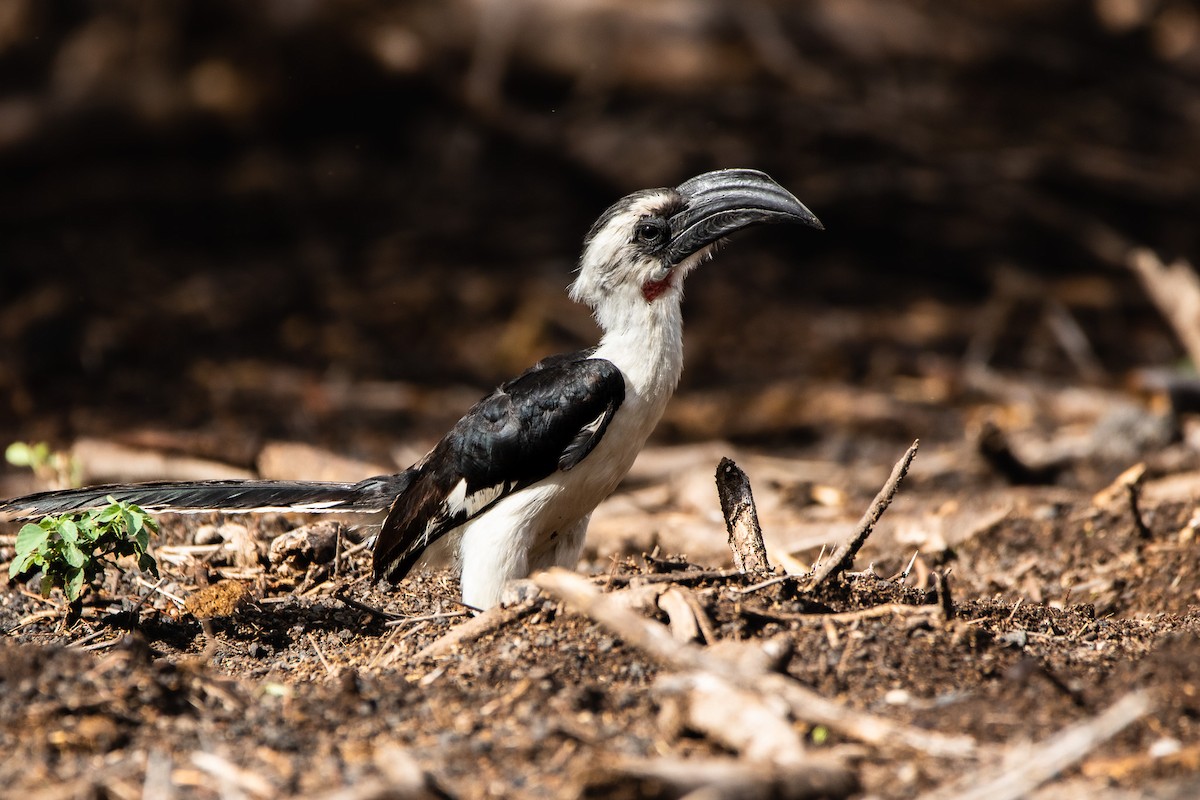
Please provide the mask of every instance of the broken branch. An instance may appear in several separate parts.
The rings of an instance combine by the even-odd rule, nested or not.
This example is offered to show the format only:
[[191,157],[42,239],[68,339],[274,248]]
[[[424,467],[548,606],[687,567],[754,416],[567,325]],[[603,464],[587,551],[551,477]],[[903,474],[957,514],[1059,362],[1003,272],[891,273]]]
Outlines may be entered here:
[[740,688],[783,698],[796,718],[835,729],[855,739],[878,746],[893,744],[938,757],[964,757],[972,754],[977,746],[971,737],[945,735],[899,724],[887,719],[849,709],[810,690],[786,676],[733,664],[694,645],[677,642],[665,626],[645,619],[624,608],[610,596],[605,595],[589,581],[571,572],[557,568],[534,576],[535,584],[656,660],[674,669],[709,672]]
[[1097,747],[1146,714],[1152,705],[1145,691],[1135,691],[1127,694],[1095,717],[1065,728],[1043,743],[1013,748],[1006,759],[1006,766],[993,775],[971,775],[963,781],[924,796],[922,800],[1015,800],[1031,793],[1043,784],[1081,760]]
[[516,621],[532,613],[543,605],[541,600],[535,597],[511,606],[493,606],[472,619],[451,628],[447,633],[424,648],[413,659],[415,663],[445,655],[455,648],[472,642],[503,626]]
[[853,535],[835,551],[832,557],[818,568],[815,572],[809,586],[810,591],[849,568],[853,563],[855,557],[894,498],[900,483],[906,475],[919,447],[919,440],[915,440],[901,459],[894,467],[891,474],[860,521]]

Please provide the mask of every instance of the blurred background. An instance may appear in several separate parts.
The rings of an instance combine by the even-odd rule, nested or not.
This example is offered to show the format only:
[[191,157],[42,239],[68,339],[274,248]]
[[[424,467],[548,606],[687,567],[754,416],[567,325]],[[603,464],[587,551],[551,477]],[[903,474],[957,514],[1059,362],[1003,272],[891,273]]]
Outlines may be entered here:
[[[1053,386],[1123,387],[1137,369],[1174,364],[1183,352],[1126,264],[1132,247],[1195,259],[1200,237],[1200,11],[1182,0],[995,0],[985,3],[931,3],[924,0],[413,0],[201,0],[0,1],[0,439],[66,443],[87,435],[179,448],[248,466],[265,440],[296,439],[385,463],[404,442],[418,452],[484,390],[550,352],[592,345],[597,334],[587,312],[564,297],[582,238],[593,219],[621,194],[726,166],[765,169],[819,214],[828,231],[757,230],[688,281],[685,384],[657,436],[672,443],[721,437],[778,450],[845,447],[863,429],[889,440],[961,438],[971,423],[967,409],[983,373]],[[854,418],[838,439],[839,414]]]

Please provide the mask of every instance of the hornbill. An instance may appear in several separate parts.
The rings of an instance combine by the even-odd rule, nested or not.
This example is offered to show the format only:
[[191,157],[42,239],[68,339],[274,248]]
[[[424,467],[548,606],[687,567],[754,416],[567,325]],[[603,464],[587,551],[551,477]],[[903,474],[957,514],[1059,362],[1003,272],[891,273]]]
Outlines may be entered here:
[[426,456],[407,470],[354,483],[251,481],[162,482],[42,492],[0,504],[0,519],[36,517],[105,506],[109,496],[163,512],[211,511],[386,512],[373,546],[373,576],[398,582],[418,563],[458,567],[464,604],[482,608],[497,604],[506,583],[554,565],[573,567],[579,559],[591,513],[617,487],[660,418],[680,378],[683,363],[681,304],[685,276],[709,258],[728,235],[754,225],[797,222],[820,229],[822,224],[799,200],[761,171],[727,169],[700,174],[674,188],[642,190],[625,197],[605,211],[587,234],[570,297],[589,306],[604,334],[597,347],[547,358],[476,403]]

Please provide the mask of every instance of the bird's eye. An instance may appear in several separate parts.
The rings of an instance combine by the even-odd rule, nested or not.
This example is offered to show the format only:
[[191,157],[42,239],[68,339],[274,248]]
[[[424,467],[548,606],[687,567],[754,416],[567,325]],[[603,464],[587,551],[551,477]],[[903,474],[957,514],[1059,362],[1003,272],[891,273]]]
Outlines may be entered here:
[[658,246],[664,243],[666,238],[666,222],[660,218],[649,218],[639,221],[635,227],[634,236],[636,242],[653,247]]

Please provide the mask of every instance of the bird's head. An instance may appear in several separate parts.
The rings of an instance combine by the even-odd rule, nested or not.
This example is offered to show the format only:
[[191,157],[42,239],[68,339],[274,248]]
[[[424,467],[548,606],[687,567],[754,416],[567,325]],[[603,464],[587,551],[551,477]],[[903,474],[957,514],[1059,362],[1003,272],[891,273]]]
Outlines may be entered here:
[[600,315],[605,306],[672,301],[677,305],[686,273],[705,260],[725,237],[741,229],[761,224],[799,223],[822,229],[821,223],[798,199],[762,172],[746,169],[729,169],[703,173],[673,188],[643,190],[624,197],[601,215],[586,237],[576,279],[571,286],[571,297],[592,307]]

